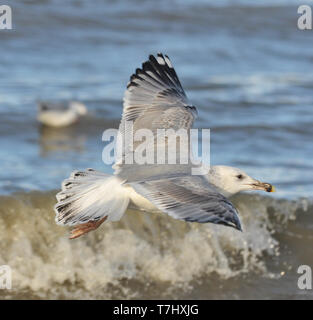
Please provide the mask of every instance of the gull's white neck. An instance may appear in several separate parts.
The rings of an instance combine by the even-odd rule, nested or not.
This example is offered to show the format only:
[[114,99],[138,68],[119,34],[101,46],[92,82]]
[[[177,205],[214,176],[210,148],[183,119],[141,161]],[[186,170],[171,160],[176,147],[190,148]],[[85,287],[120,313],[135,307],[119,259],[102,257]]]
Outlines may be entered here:
[[207,175],[207,177],[210,183],[214,185],[219,192],[226,197],[229,197],[235,194],[240,191],[232,188],[230,188],[229,183],[223,176],[223,172],[224,166],[211,166]]

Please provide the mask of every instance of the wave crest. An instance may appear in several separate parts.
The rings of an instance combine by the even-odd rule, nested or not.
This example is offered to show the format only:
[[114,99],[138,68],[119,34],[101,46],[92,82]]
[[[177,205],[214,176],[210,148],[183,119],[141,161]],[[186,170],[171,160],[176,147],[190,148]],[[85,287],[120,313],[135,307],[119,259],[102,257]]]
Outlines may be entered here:
[[161,214],[145,214],[135,211],[128,211],[120,222],[104,224],[99,230],[77,240],[68,240],[68,230],[55,225],[53,207],[55,200],[55,192],[33,192],[0,197],[0,264],[9,264],[12,269],[13,290],[9,293],[10,297],[21,298],[25,297],[50,298],[148,298],[144,294],[152,288],[156,297],[169,297],[173,290],[188,291],[195,280],[201,282],[201,278],[216,275],[220,278],[227,279],[250,272],[272,276],[276,275],[267,272],[266,257],[278,256],[280,245],[274,233],[285,231],[290,220],[294,220],[300,211],[312,210],[311,204],[305,200],[293,201],[276,199],[247,194],[236,196],[233,200],[239,211],[243,227],[243,233],[231,228],[209,224],[184,223]]

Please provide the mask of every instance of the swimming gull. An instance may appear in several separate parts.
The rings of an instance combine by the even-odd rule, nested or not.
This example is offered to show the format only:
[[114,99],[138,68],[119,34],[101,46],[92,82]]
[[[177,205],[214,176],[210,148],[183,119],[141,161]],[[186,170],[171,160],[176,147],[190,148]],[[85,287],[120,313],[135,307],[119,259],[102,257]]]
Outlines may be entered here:
[[79,117],[87,114],[87,110],[86,106],[82,103],[77,101],[71,101],[66,103],[42,102],[38,102],[38,112],[37,117],[38,121],[44,125],[54,127],[61,127],[68,126],[78,121]]

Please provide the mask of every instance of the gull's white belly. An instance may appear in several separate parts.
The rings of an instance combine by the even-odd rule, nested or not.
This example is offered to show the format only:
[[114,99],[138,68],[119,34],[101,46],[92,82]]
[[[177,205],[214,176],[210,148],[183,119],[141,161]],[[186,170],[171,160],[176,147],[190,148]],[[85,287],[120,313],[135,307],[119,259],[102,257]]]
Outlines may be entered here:
[[139,194],[131,187],[130,186],[126,186],[128,195],[130,199],[130,201],[129,208],[134,209],[141,210],[149,212],[161,212],[155,205],[145,198]]

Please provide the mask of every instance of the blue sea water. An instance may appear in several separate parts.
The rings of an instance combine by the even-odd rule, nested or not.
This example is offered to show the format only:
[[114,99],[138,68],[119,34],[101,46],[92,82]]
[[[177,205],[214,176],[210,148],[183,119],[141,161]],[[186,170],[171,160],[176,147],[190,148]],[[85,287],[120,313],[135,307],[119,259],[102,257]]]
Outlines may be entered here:
[[[125,87],[130,75],[151,53],[164,52],[170,56],[189,98],[200,109],[196,127],[211,128],[211,163],[238,166],[260,179],[269,180],[276,184],[280,195],[291,197],[309,195],[313,192],[312,147],[313,100],[312,95],[313,76],[311,70],[313,55],[312,31],[301,31],[297,29],[297,2],[280,1],[274,4],[265,0],[251,5],[249,1],[223,1],[217,5],[212,1],[203,1],[193,4],[187,1],[159,1],[157,5],[151,1],[91,1],[12,1],[13,19],[13,30],[5,30],[0,33],[0,39],[2,51],[0,69],[0,157],[2,165],[0,184],[1,194],[19,190],[46,190],[58,187],[60,182],[74,168],[94,167],[110,172],[110,168],[101,162],[101,154],[104,144],[101,140],[101,134],[106,128],[117,126],[122,110],[122,99]],[[74,128],[67,130],[41,130],[36,120],[36,102],[41,99],[50,100],[77,99],[83,101],[91,111],[89,117]]]

